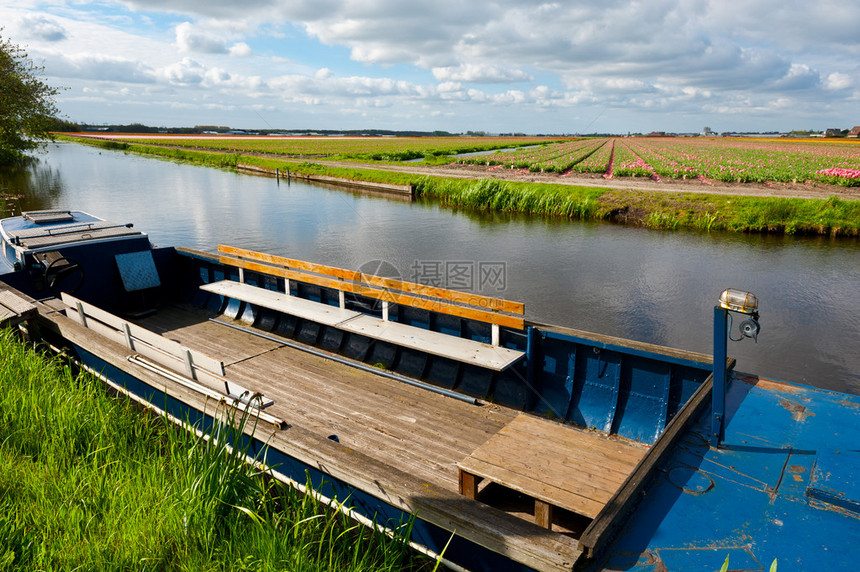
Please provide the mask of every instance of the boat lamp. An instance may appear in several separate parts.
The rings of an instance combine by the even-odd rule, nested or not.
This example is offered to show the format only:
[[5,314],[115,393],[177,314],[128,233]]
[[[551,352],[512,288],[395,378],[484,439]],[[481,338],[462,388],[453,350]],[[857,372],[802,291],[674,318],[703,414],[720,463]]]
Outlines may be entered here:
[[723,309],[750,315],[757,313],[757,299],[755,295],[749,292],[744,291],[732,288],[727,288],[720,294],[719,301],[720,307]]
[[730,341],[740,341],[746,338],[751,338],[756,342],[760,329],[760,325],[758,321],[757,300],[756,296],[752,293],[732,288],[728,288],[721,293],[719,299],[719,309],[745,314],[752,317],[740,323],[739,326],[741,337],[736,339],[729,336]]

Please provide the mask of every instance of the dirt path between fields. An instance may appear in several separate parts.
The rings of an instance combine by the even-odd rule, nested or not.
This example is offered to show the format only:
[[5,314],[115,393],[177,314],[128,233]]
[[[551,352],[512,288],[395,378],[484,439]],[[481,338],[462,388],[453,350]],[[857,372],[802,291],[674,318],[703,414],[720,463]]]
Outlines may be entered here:
[[579,174],[561,175],[554,173],[535,173],[526,171],[471,165],[454,164],[433,166],[416,163],[399,165],[315,159],[310,161],[325,166],[356,169],[366,168],[374,170],[466,179],[499,179],[509,181],[563,184],[620,190],[677,193],[693,193],[744,196],[824,199],[834,196],[844,200],[860,200],[860,187],[846,187],[816,183],[728,183],[698,179],[652,179],[625,177],[608,179],[596,174]]

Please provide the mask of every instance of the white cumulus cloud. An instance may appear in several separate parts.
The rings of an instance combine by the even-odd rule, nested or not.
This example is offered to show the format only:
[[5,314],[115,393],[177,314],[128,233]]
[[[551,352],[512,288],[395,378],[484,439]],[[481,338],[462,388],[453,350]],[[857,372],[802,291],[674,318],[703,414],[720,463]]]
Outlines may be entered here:
[[828,90],[843,90],[852,87],[854,83],[852,76],[839,72],[833,72],[828,75],[826,79],[825,85]]
[[229,53],[226,40],[223,38],[204,32],[197,31],[191,22],[184,22],[176,26],[176,43],[180,50],[189,53],[214,54],[224,54]]
[[20,19],[19,24],[22,29],[26,30],[29,36],[51,42],[57,42],[67,38],[67,32],[65,28],[54,19],[41,14],[33,14],[24,16]]
[[57,77],[83,79],[106,82],[137,83],[150,83],[155,81],[156,74],[153,69],[141,62],[120,57],[114,57],[97,54],[76,54],[67,56],[63,54],[54,54],[47,59],[46,72]]
[[229,47],[229,55],[236,57],[248,57],[252,55],[252,51],[249,45],[243,42],[239,42]]
[[454,81],[476,83],[513,83],[530,81],[534,79],[527,73],[521,70],[507,68],[497,65],[467,64],[462,64],[458,66],[436,67],[432,69],[433,76],[440,81]]

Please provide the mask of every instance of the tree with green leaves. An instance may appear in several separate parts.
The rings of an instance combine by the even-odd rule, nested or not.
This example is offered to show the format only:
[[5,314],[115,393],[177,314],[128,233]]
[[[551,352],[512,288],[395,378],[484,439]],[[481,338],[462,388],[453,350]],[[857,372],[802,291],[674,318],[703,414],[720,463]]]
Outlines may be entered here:
[[0,165],[24,160],[28,151],[43,148],[46,142],[51,139],[50,129],[58,112],[54,99],[60,90],[43,82],[44,69],[32,62],[23,48],[0,36]]

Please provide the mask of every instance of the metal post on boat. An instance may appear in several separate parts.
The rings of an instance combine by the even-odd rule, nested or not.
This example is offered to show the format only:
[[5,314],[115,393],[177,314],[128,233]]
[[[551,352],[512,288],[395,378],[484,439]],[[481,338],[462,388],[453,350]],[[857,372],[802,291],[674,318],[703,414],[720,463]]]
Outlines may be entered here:
[[728,310],[718,306],[714,306],[713,373],[712,406],[712,427],[710,443],[712,447],[719,447],[724,438],[725,429],[724,425],[725,411],[725,401],[727,370],[727,344]]
[[[753,338],[756,342],[760,327],[758,322],[757,299],[753,293],[730,288],[723,291],[719,298],[719,304],[714,307],[713,332],[713,378],[712,401],[712,425],[710,443],[711,447],[719,447],[725,437],[726,397],[728,381],[728,371],[727,340],[741,341],[745,338]],[[729,322],[729,312],[735,312],[751,316],[740,324],[741,337],[736,339],[731,337]]]

